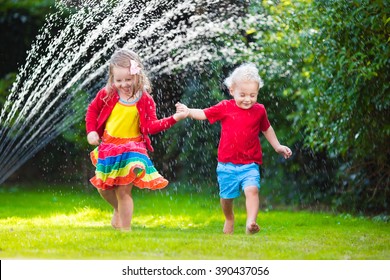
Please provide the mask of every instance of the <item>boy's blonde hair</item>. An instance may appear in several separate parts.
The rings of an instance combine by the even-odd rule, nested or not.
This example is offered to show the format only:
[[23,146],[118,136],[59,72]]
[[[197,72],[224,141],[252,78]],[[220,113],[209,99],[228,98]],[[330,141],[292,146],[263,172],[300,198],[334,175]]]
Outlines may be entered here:
[[244,63],[238,67],[231,73],[229,77],[225,79],[224,83],[229,89],[235,85],[240,81],[254,81],[258,83],[259,87],[259,90],[264,85],[263,81],[260,76],[259,76],[257,67],[252,63]]
[[130,68],[131,64],[131,60],[136,61],[141,69],[139,73],[135,74],[135,82],[133,88],[132,87],[133,92],[132,93],[133,95],[140,91],[144,91],[151,92],[151,84],[149,78],[148,78],[143,65],[138,55],[134,52],[130,50],[122,48],[115,51],[111,57],[109,61],[109,75],[108,80],[106,86],[106,90],[108,94],[107,97],[107,101],[113,95],[115,91],[113,85],[113,68],[116,67]]

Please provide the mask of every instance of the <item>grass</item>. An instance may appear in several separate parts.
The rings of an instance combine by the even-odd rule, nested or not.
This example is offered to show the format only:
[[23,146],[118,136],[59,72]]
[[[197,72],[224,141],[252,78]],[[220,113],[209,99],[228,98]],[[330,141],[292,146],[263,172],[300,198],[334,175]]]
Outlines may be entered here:
[[390,260],[390,225],[384,221],[376,221],[362,217],[354,217],[348,214],[336,215],[329,213],[320,213],[284,211],[260,211],[258,222],[263,227],[259,234],[251,236],[245,235],[245,205],[242,197],[235,203],[236,219],[235,234],[230,236],[222,234],[223,217],[217,196],[185,193],[174,193],[170,190],[153,192],[144,190],[134,190],[135,209],[131,232],[122,232],[112,229],[110,225],[112,210],[95,191],[88,192],[73,189],[50,190],[46,189],[2,188],[0,192],[0,259],[111,259],[115,260],[148,259],[164,260],[177,259],[217,260],[228,259],[306,260],[383,259]]

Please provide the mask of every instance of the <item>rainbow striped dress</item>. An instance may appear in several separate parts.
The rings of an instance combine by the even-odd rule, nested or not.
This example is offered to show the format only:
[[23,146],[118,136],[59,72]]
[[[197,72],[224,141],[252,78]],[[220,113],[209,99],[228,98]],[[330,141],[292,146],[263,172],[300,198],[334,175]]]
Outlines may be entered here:
[[96,168],[95,176],[89,180],[96,188],[106,190],[115,188],[117,186],[132,184],[138,188],[159,189],[166,187],[168,185],[168,181],[160,175],[154,166],[147,153],[147,150],[140,131],[139,118],[139,114],[136,105],[137,100],[131,102],[127,102],[120,99],[115,106],[107,121],[101,144],[90,153],[91,160]]

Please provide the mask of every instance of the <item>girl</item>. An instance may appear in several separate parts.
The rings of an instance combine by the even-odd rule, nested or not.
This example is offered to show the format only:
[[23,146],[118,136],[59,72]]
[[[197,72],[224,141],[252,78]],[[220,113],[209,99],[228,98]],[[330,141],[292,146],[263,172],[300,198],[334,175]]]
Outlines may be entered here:
[[101,196],[114,208],[114,212],[111,223],[114,228],[125,230],[130,230],[133,211],[133,202],[131,193],[133,186],[155,190],[167,187],[168,181],[159,174],[148,157],[147,150],[153,151],[148,134],[154,134],[170,128],[178,121],[186,117],[185,112],[179,112],[170,117],[158,120],[156,116],[155,102],[149,93],[151,89],[150,83],[143,66],[137,54],[125,49],[120,49],[113,54],[109,62],[109,78],[106,86],[98,92],[95,98],[88,107],[86,115],[87,142],[92,145],[99,145],[91,153],[91,159],[96,168],[95,175],[90,181],[98,190]]

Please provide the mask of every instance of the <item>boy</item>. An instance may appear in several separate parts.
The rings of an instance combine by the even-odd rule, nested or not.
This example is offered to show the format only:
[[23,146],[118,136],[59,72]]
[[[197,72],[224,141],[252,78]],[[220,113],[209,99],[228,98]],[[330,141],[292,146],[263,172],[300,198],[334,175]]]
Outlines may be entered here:
[[232,234],[234,230],[233,200],[240,196],[240,189],[244,191],[246,198],[246,208],[247,212],[246,233],[251,234],[257,233],[260,229],[256,221],[259,209],[259,200],[260,178],[259,166],[262,162],[262,153],[259,136],[260,130],[276,151],[287,159],[293,154],[289,148],[280,144],[268,119],[264,105],[257,103],[258,91],[263,85],[256,66],[250,63],[241,65],[224,81],[234,99],[222,101],[211,107],[204,109],[188,109],[183,103],[177,106],[177,111],[187,111],[189,117],[198,120],[208,120],[212,124],[217,121],[221,121],[221,136],[218,149],[218,159],[217,174],[220,191],[220,202],[225,218],[223,233]]

